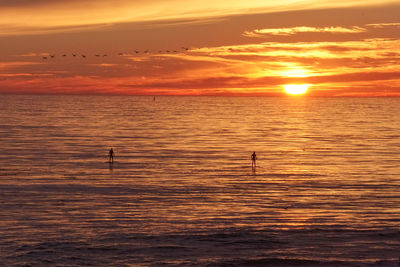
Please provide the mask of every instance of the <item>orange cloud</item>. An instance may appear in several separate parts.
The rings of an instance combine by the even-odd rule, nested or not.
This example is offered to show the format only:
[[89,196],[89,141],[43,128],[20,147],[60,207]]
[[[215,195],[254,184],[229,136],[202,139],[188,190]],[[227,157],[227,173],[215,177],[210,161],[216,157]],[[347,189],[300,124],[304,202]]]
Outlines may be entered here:
[[313,27],[301,26],[299,27],[286,28],[266,29],[258,29],[251,31],[246,31],[243,35],[247,37],[255,37],[262,38],[268,35],[276,35],[287,36],[296,34],[301,33],[332,33],[336,34],[341,33],[341,34],[346,33],[360,33],[368,31],[364,28],[354,26],[349,28],[341,27]]
[[398,22],[394,22],[396,23],[383,23],[367,24],[367,26],[368,26],[376,28],[392,27],[400,27],[400,23]]
[[[189,0],[184,3],[176,0],[158,0],[142,1],[116,0],[112,1],[106,0],[91,1],[87,0],[64,0],[52,1],[48,0],[32,1],[8,1],[0,1],[0,8],[2,15],[0,19],[0,29],[1,35],[29,34],[36,34],[48,32],[89,29],[93,27],[106,27],[114,23],[154,21],[166,20],[201,19],[222,17],[231,15],[265,13],[288,11],[343,7],[370,6],[378,5],[376,1],[368,0],[338,0],[333,2],[326,0],[308,0],[304,1],[284,0],[278,2],[261,0],[236,1],[212,0]],[[380,0],[379,5],[394,3],[396,2],[391,0]]]
[[5,70],[16,69],[23,66],[30,66],[43,64],[39,62],[31,62],[19,61],[15,61],[13,62],[0,62],[0,70]]

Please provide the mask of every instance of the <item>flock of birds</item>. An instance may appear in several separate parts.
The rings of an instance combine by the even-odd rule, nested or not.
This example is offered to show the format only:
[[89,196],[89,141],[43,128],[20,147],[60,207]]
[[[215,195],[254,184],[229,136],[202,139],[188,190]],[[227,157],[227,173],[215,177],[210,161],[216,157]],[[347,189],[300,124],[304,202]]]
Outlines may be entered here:
[[[177,53],[181,51],[189,51],[189,48],[187,47],[181,47],[180,50],[158,50],[158,52],[159,54],[164,53]],[[148,54],[152,52],[150,50],[138,51],[140,50],[135,50],[134,53],[137,54]],[[56,56],[55,54],[50,54],[47,56],[42,56],[42,59],[45,60],[53,58],[57,57]],[[71,53],[72,57],[77,57],[86,58],[87,56],[86,54],[82,54],[78,55],[79,54]],[[107,54],[95,54],[94,57],[106,57],[109,55]],[[120,53],[116,54],[119,56],[129,55],[120,52]],[[65,54],[60,55],[63,57],[67,57],[69,55]]]

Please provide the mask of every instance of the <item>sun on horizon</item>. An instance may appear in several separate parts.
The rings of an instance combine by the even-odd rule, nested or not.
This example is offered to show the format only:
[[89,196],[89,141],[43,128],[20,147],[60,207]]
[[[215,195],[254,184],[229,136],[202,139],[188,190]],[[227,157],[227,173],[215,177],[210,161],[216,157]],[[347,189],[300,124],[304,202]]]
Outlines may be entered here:
[[285,91],[287,94],[296,95],[305,94],[310,86],[309,84],[287,84],[283,86]]

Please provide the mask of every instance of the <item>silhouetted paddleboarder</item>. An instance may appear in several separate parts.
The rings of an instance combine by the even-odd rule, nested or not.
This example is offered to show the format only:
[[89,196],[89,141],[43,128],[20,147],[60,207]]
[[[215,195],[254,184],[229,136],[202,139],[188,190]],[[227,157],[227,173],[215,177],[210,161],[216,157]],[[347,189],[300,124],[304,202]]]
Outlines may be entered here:
[[257,157],[255,152],[253,152],[251,156],[252,164],[252,165],[253,170],[256,166],[256,163]]
[[113,163],[114,159],[114,152],[112,147],[109,152],[109,162],[112,163]]

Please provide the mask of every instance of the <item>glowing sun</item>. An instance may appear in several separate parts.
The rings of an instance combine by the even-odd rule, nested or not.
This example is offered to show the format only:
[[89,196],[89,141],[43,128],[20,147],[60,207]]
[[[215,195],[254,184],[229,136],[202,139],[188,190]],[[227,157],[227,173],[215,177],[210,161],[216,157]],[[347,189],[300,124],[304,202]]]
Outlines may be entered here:
[[308,84],[286,84],[288,85],[284,85],[284,89],[286,93],[296,95],[300,94],[304,94],[308,89],[311,86]]

